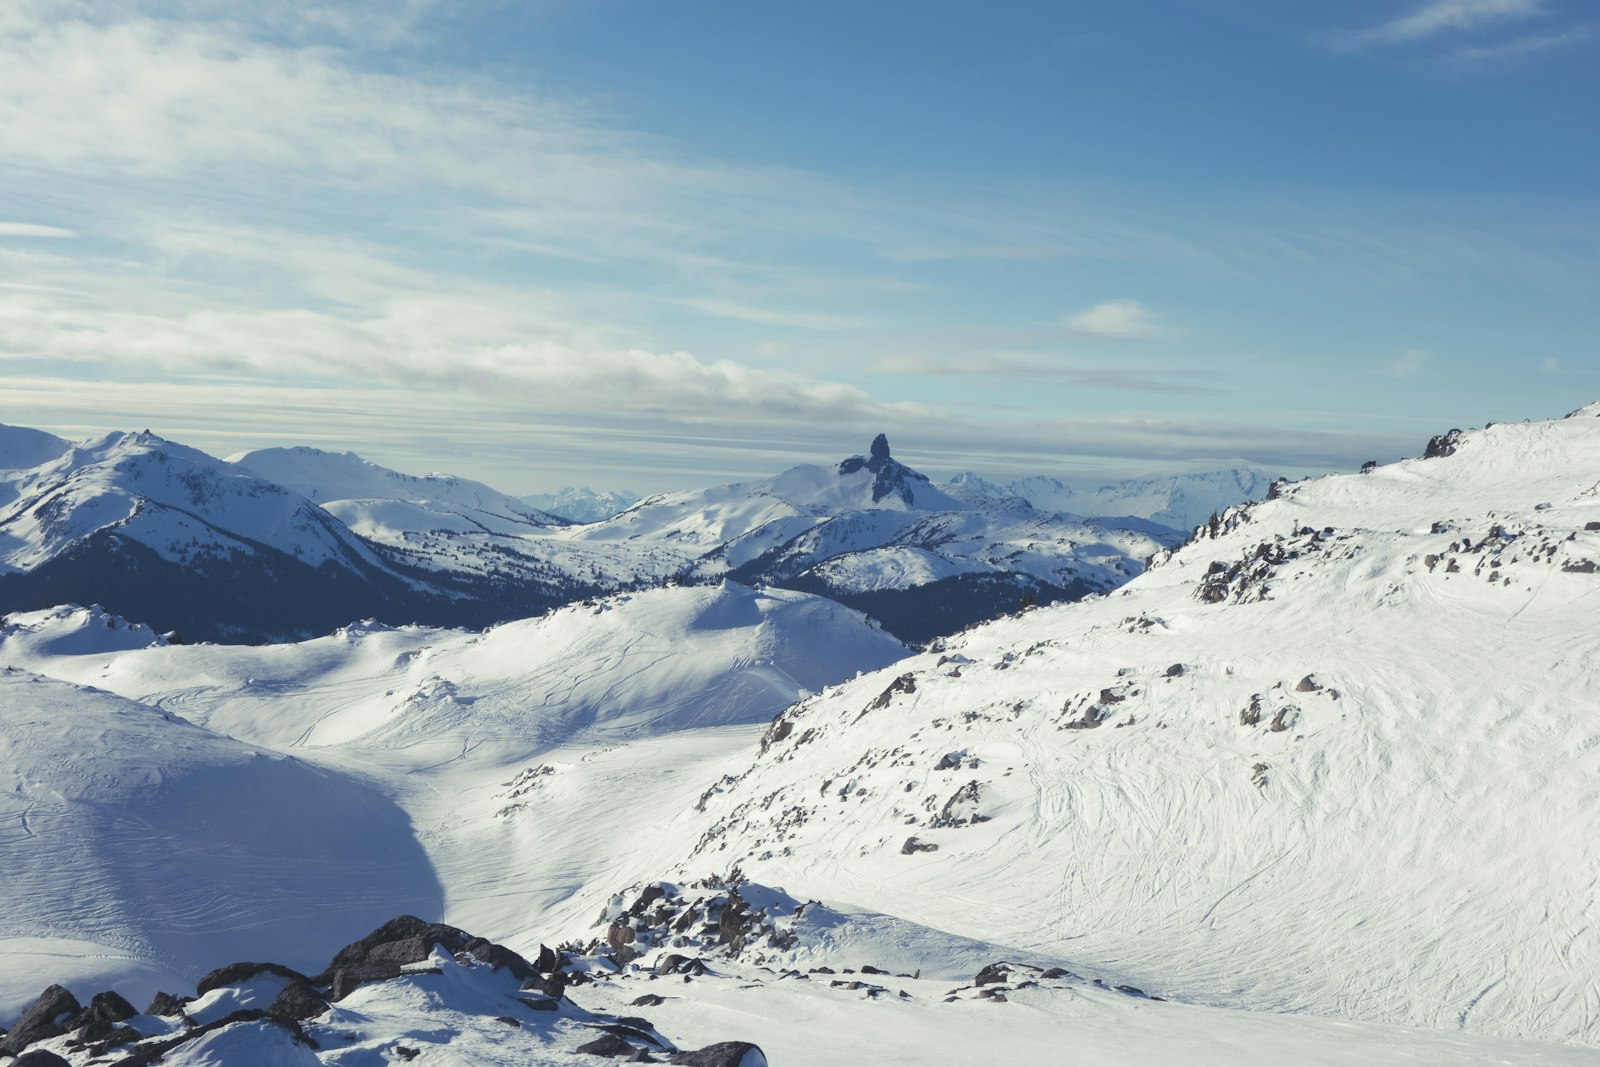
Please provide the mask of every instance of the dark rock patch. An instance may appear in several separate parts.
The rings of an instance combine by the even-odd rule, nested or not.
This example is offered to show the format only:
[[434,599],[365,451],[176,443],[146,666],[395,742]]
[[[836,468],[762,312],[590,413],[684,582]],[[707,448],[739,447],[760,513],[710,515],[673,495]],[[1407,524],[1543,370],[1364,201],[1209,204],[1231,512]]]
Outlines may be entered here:
[[165,1017],[180,1014],[183,1010],[185,1005],[191,1002],[193,998],[171,994],[163,991],[156,993],[145,1010],[144,1014],[159,1017]]
[[1426,459],[1441,458],[1451,456],[1456,452],[1464,432],[1458,428],[1453,428],[1445,433],[1431,438],[1428,442],[1422,458]]
[[296,980],[289,983],[274,999],[267,1009],[268,1014],[276,1018],[303,1020],[313,1018],[327,1011],[329,1007],[328,1001],[306,981]]
[[606,1033],[593,1040],[577,1047],[576,1051],[604,1058],[625,1058],[633,1061],[642,1051],[615,1034]]
[[0,1056],[17,1056],[32,1043],[65,1034],[64,1024],[69,1017],[83,1010],[82,1006],[70,992],[60,985],[52,984],[43,991],[40,996],[25,1009],[17,1022],[0,1042]]
[[311,980],[298,972],[278,964],[269,962],[238,962],[214,970],[208,973],[196,983],[196,996],[202,996],[218,988],[239,985],[261,974],[267,974],[309,984]]
[[[698,1050],[677,1052],[667,1061],[671,1064],[686,1065],[686,1067],[762,1067],[767,1061],[758,1045],[740,1040],[714,1044]],[[754,1052],[753,1063],[746,1060]]]

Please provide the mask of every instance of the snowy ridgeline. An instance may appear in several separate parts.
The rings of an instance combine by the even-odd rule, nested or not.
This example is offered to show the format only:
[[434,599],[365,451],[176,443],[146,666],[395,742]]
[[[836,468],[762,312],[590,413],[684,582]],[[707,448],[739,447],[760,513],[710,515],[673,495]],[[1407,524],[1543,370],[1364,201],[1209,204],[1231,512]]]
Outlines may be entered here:
[[0,426],[0,610],[34,610],[65,602],[94,603],[193,640],[264,641],[311,637],[365,616],[393,623],[480,626],[535,614],[562,603],[626,589],[729,578],[822,594],[867,612],[905,640],[925,641],[1030,602],[1047,603],[1112,590],[1139,572],[1144,560],[1182,539],[1181,531],[1140,516],[1167,500],[1166,514],[1197,499],[1233,504],[1264,488],[1238,475],[1189,477],[1085,503],[1127,502],[1128,518],[1086,519],[1012,496],[938,487],[892,458],[881,436],[869,453],[831,466],[797,466],[771,479],[653,497],[628,506],[575,492],[567,500],[598,519],[585,525],[463,478],[401,475],[353,455],[306,448],[267,448],[221,461],[149,434],[116,434],[75,445],[38,432]]
[[[8,873],[0,967],[0,1022],[10,1025],[52,980],[88,997],[110,987],[139,1004],[231,960],[274,959],[313,980],[334,947],[403,912],[489,936],[561,981],[574,1006],[539,1022],[491,1006],[527,992],[484,959],[428,949],[430,976],[379,979],[302,1024],[315,1050],[272,1020],[240,1020],[195,1040],[276,1041],[306,1062],[388,1062],[397,1046],[480,1063],[564,1063],[595,1024],[626,1026],[689,1049],[750,1040],[774,1063],[1057,1062],[1065,1053],[1109,1063],[1589,1063],[1598,1044],[1592,885],[1600,878],[1600,754],[1592,694],[1600,691],[1600,632],[1591,624],[1600,571],[1600,406],[1569,419],[1440,437],[1426,459],[1279,487],[1267,502],[1231,510],[1114,595],[1012,615],[915,654],[834,601],[731,583],[602,597],[484,633],[368,624],[295,645],[183,647],[99,610],[69,608],[7,617],[0,639],[5,742],[0,758],[0,863]],[[152,1044],[200,1028],[169,1017]]]

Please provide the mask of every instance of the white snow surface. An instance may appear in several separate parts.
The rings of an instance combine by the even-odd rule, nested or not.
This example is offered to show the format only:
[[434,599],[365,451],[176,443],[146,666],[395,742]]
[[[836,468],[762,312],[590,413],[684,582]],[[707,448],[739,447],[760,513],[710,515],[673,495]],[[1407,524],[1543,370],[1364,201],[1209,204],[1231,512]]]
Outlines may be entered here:
[[47,984],[39,977],[119,986],[127,996],[148,997],[158,984],[177,988],[219,962],[268,953],[305,963],[328,955],[355,928],[370,927],[400,912],[439,909],[441,892],[404,813],[371,785],[207,731],[157,708],[12,668],[0,670],[0,864],[5,887],[0,925],[0,1008],[8,1015]]
[[[435,916],[525,948],[563,933],[562,904],[589,913],[589,893],[616,891],[642,849],[676,842],[639,840],[638,831],[660,817],[685,811],[706,787],[711,772],[683,773],[751,744],[763,723],[798,697],[905,656],[905,648],[854,612],[818,596],[729,585],[658,590],[582,603],[482,633],[368,625],[298,644],[254,647],[141,643],[149,633],[86,608],[10,616],[0,641],[0,661],[122,693],[119,698],[18,673],[9,713],[23,717],[4,736],[26,733],[23,723],[49,725],[0,750],[0,797],[8,775],[19,783],[8,862],[33,872],[0,902],[0,932],[117,944],[120,955],[188,977],[234,959],[263,958],[312,969],[335,948],[400,911]],[[41,837],[38,798],[92,789],[81,803],[88,830]],[[0,956],[0,1015],[37,991],[37,958]],[[275,873],[253,851],[304,839]],[[79,916],[82,885],[107,886],[104,906]],[[119,869],[138,872],[134,903],[112,893]],[[83,724],[107,718],[111,706],[127,737]],[[279,786],[220,769],[241,762]],[[184,832],[194,818],[208,819],[215,832]],[[373,852],[393,857],[385,874],[373,871]],[[221,791],[215,812],[201,813],[207,791]],[[152,777],[169,784],[149,799],[141,791]],[[52,704],[34,708],[34,693],[53,694]],[[183,846],[154,848],[150,834]],[[264,748],[296,758],[261,757]],[[166,897],[196,902],[169,908]]]
[[[855,900],[924,925],[1104,968],[1145,989],[1210,1004],[1600,1044],[1596,884],[1600,886],[1600,705],[1600,419],[1580,418],[1468,432],[1453,455],[1294,484],[1278,499],[1231,512],[1217,528],[1113,595],[997,622],[948,641],[948,648],[826,691],[787,713],[784,736],[708,800],[685,871],[741,863],[748,878],[805,896]],[[908,838],[937,849],[907,854]]]

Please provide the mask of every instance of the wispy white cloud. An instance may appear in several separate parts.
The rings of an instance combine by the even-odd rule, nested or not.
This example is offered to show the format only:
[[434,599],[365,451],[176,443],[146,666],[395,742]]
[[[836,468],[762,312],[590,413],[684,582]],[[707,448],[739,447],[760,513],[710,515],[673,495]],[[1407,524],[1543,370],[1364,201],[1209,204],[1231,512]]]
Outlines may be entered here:
[[1149,340],[1163,337],[1167,332],[1150,312],[1135,300],[1119,299],[1102,302],[1068,319],[1068,325],[1075,330],[1098,337],[1128,340]]
[[57,239],[74,238],[79,235],[73,230],[55,226],[11,221],[0,221],[0,237],[12,237]]
[[1580,25],[1556,32],[1518,36],[1504,41],[1485,45],[1464,45],[1451,50],[1445,58],[1450,63],[1465,66],[1502,64],[1516,61],[1532,55],[1579,45],[1595,39],[1596,33],[1594,26]]
[[1039,420],[1006,415],[989,421],[957,418],[928,410],[883,408],[832,421],[753,417],[747,412],[709,426],[657,412],[632,412],[627,420],[608,420],[577,412],[532,413],[513,397],[485,398],[464,425],[457,411],[422,393],[373,384],[371,403],[353,404],[349,392],[271,384],[244,393],[232,382],[200,379],[84,381],[43,374],[9,378],[6,421],[40,426],[67,437],[81,437],[111,429],[145,428],[220,455],[269,444],[298,443],[353,451],[401,470],[425,471],[439,468],[438,441],[450,440],[471,451],[477,465],[474,474],[510,492],[555,487],[574,469],[613,471],[652,483],[697,484],[769,474],[797,461],[832,462],[865,446],[873,434],[886,431],[901,459],[928,473],[973,469],[1035,473],[1069,464],[1089,468],[1136,461],[1168,465],[1177,456],[1191,462],[1252,462],[1290,471],[1351,467],[1372,456],[1397,457],[1421,449],[1426,427],[1407,434],[1333,431],[1256,422],[1110,417]]
[[1394,44],[1426,40],[1446,34],[1473,31],[1540,16],[1546,13],[1546,0],[1433,0],[1408,14],[1347,36],[1347,42],[1353,44]]
[[[642,441],[633,463],[670,451],[722,477],[739,472],[709,460],[716,441],[724,456],[829,455],[839,434],[884,429],[943,436],[951,455],[1013,449],[1037,467],[1037,448],[1231,456],[1272,445],[1299,459],[1344,454],[1337,439],[1175,422],[1024,426],[1025,415],[987,424],[981,399],[921,387],[908,404],[866,374],[887,335],[909,323],[967,345],[958,330],[987,322],[986,293],[961,291],[960,270],[1007,271],[1092,263],[1236,279],[1268,273],[1373,278],[1453,272],[1571,280],[1593,258],[1594,240],[1563,206],[1556,247],[1442,202],[1377,211],[1291,191],[1247,211],[1139,207],[1042,185],[965,180],[946,188],[924,175],[859,184],[813,173],[695,158],[562,98],[441,68],[370,61],[370,47],[418,39],[437,7],[426,1],[0,0],[0,192],[15,217],[51,219],[71,242],[1,228],[0,301],[0,348],[8,413],[27,374],[77,375],[45,408],[53,427],[94,418],[114,427],[139,422],[215,441],[247,431],[268,435],[232,447],[356,432],[334,443],[383,456],[415,438],[497,457],[515,474],[510,444],[556,440],[594,467],[617,462],[617,441]],[[982,373],[1139,394],[1139,401],[1215,382],[1131,358],[1143,348],[1122,344],[1114,368],[1055,355],[1163,335],[1160,321],[1137,301],[1108,301],[1023,336],[978,338],[969,351],[901,364],[915,374]],[[714,318],[703,333],[677,334],[686,310]]]

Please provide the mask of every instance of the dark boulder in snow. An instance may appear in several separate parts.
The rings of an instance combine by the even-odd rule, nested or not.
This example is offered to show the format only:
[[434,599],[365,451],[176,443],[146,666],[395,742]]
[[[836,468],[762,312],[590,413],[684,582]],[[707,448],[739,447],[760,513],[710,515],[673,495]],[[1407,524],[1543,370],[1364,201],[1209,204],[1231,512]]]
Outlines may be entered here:
[[495,970],[506,969],[519,979],[525,980],[535,976],[537,969],[519,954],[503,946],[481,937],[475,937],[469,940],[462,951],[481,962],[488,964]]
[[53,1052],[41,1049],[26,1053],[14,1061],[12,1067],[71,1067],[69,1062]]
[[1445,433],[1430,438],[1422,458],[1427,459],[1448,457],[1455,453],[1464,433],[1458,428],[1453,428]]
[[210,971],[198,981],[196,987],[196,996],[202,996],[218,988],[237,985],[261,974],[267,974],[288,979],[292,982],[308,983],[309,979],[303,974],[278,964],[269,962],[239,962]]
[[152,1016],[161,1017],[177,1015],[183,1011],[185,1005],[191,1002],[192,998],[180,996],[161,991],[156,993],[145,1010],[145,1014]]
[[299,1020],[311,1019],[329,1010],[328,1001],[305,981],[291,981],[270,1004],[267,1011],[272,1017]]
[[1008,963],[1001,961],[986,966],[974,977],[974,984],[980,986],[1006,983],[1014,968]]
[[604,1058],[618,1058],[626,1061],[649,1062],[648,1053],[636,1047],[614,1033],[605,1033],[594,1040],[578,1046],[576,1051]]
[[767,1067],[767,1059],[758,1045],[742,1041],[731,1041],[711,1045],[698,1050],[677,1052],[666,1062],[691,1067]]
[[70,992],[62,986],[53,984],[26,1008],[17,1022],[0,1042],[0,1056],[17,1055],[30,1045],[38,1041],[62,1035],[66,1032],[64,1024],[69,1017],[83,1010],[82,1006]]
[[410,915],[391,920],[361,939],[346,946],[337,953],[323,972],[316,977],[316,983],[330,986],[330,1000],[341,1000],[361,984],[398,977],[408,965],[426,961],[436,945],[453,954],[462,949],[470,939],[463,930],[442,924],[430,923]]

